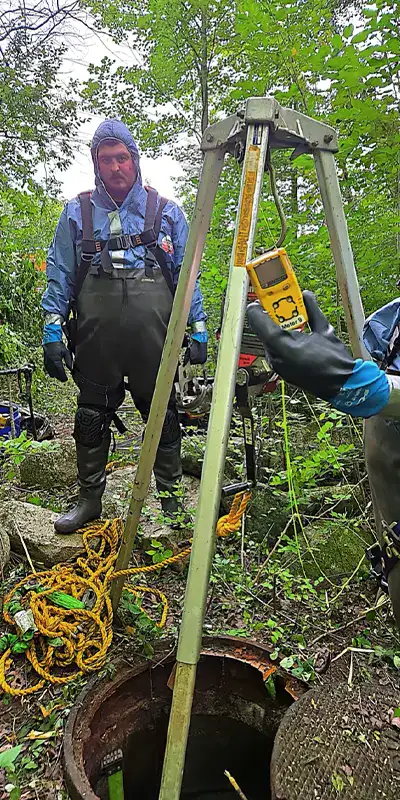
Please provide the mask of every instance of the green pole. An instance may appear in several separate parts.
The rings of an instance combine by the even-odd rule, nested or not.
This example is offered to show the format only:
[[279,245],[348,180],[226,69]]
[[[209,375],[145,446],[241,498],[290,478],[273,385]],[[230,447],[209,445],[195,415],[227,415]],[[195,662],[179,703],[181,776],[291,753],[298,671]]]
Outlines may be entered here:
[[124,800],[124,796],[123,773],[122,769],[123,765],[123,751],[119,748],[116,749],[107,753],[103,758],[101,762],[101,769],[103,774],[107,776],[108,796],[108,800]]
[[124,800],[124,796],[123,775],[122,770],[120,770],[108,776],[108,800]]
[[268,125],[249,124],[239,203],[218,357],[201,483],[177,657],[177,667],[159,800],[179,800],[180,796],[198,659],[200,655],[203,624],[215,538],[215,531],[220,501],[224,465],[231,417],[236,373],[247,299],[248,279],[245,264],[251,258],[268,141]]

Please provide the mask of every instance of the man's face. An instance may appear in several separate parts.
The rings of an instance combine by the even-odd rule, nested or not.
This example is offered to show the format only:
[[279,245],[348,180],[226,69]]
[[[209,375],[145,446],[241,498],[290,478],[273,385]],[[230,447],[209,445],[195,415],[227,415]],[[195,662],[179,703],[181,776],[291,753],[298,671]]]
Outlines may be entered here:
[[137,172],[136,166],[126,146],[121,142],[103,143],[99,145],[97,156],[99,168],[100,176],[108,192],[115,201],[123,201],[129,192],[136,180]]

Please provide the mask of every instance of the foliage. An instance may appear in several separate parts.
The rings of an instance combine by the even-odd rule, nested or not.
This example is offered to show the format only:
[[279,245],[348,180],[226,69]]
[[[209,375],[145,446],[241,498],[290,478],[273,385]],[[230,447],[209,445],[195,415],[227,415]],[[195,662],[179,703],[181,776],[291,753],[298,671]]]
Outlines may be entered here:
[[[134,129],[145,152],[154,153],[165,143],[179,156],[185,148],[186,177],[183,187],[188,212],[192,207],[199,161],[191,146],[193,134],[198,142],[206,119],[213,121],[238,106],[246,97],[271,93],[283,104],[326,121],[338,129],[340,145],[338,164],[350,234],[367,314],[393,296],[399,265],[398,246],[399,212],[398,165],[400,157],[398,123],[399,85],[399,44],[397,24],[399,3],[378,2],[361,7],[346,3],[300,0],[240,0],[230,5],[194,0],[185,4],[146,0],[125,5],[110,0],[90,3],[99,20],[118,41],[127,36],[138,55],[134,67],[115,70],[110,60],[105,60],[100,68],[94,68],[85,93],[97,111],[116,110]],[[327,312],[333,315],[340,304],[329,247],[329,240],[311,157],[305,155],[290,163],[286,153],[274,155],[284,205],[290,221],[287,244],[303,286],[316,290]],[[202,282],[213,326],[218,319],[220,302],[226,283],[240,170],[232,163],[226,169],[218,193],[202,269]],[[276,213],[266,186],[261,205],[257,244],[273,243],[278,228]],[[207,55],[207,69],[202,69],[202,44]]]
[[19,436],[13,439],[0,440],[0,464],[3,460],[5,468],[8,469],[7,478],[9,481],[16,475],[18,467],[23,461],[29,451],[36,450],[52,451],[57,450],[58,446],[56,442],[48,441],[38,442],[28,438],[24,430]]
[[151,658],[153,652],[152,641],[160,637],[161,632],[155,621],[149,616],[139,603],[134,601],[131,593],[124,591],[121,597],[119,612],[122,612],[122,617],[129,627],[129,633],[135,636],[135,643],[139,649],[146,657]]
[[61,207],[58,202],[47,197],[44,191],[37,187],[31,192],[7,188],[0,192],[0,365],[14,366],[24,358],[32,359],[30,348],[37,347],[41,340],[42,318],[40,303],[45,284],[45,275],[36,268],[44,260],[47,247],[50,243]]
[[3,751],[0,754],[0,768],[7,769],[13,766],[20,753],[22,749],[22,744],[17,746],[13,747]]
[[[237,79],[241,57],[241,36],[235,30],[237,1],[228,5],[222,0],[191,0],[171,3],[164,0],[140,0],[122,4],[113,0],[90,0],[89,5],[99,22],[109,30],[117,41],[129,39],[134,53],[134,64],[127,67],[115,67],[111,58],[105,58],[100,67],[92,67],[92,75],[83,96],[91,101],[93,108],[119,115],[135,130],[140,144],[153,153],[166,148],[176,154],[178,139],[188,136],[198,144],[202,133],[221,108],[227,87],[233,85]],[[237,48],[233,59],[233,47],[236,40]],[[200,161],[195,158],[195,168]],[[193,146],[191,160],[193,168]]]
[[54,166],[64,167],[72,155],[72,136],[78,125],[78,114],[75,85],[71,80],[66,87],[60,76],[60,69],[66,48],[61,39],[63,23],[78,5],[76,1],[41,0],[29,7],[21,0],[11,4],[1,3],[0,44],[0,154],[1,158],[0,185],[23,186],[30,185],[35,181],[38,165],[47,173],[52,172]]
[[146,551],[147,555],[151,555],[153,564],[158,564],[171,557],[173,553],[171,549],[165,549],[163,544],[159,541],[154,539],[151,542],[151,549]]

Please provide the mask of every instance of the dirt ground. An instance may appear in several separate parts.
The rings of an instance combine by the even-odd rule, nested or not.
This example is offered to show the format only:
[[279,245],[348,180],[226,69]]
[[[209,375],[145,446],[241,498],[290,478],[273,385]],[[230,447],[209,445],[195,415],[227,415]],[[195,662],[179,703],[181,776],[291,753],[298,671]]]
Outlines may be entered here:
[[[273,659],[279,667],[315,688],[334,685],[343,681],[354,687],[378,683],[400,699],[400,636],[394,625],[390,607],[385,596],[378,600],[376,583],[362,570],[352,576],[336,579],[335,588],[327,576],[314,580],[284,568],[271,557],[265,543],[247,535],[245,527],[230,537],[218,540],[209,590],[204,631],[206,635],[221,634],[249,638],[269,648]],[[0,800],[65,800],[67,796],[62,776],[61,761],[63,730],[66,718],[86,679],[80,678],[62,687],[48,685],[36,694],[21,699],[0,692],[0,756],[11,747],[22,746],[13,766],[0,770]],[[123,607],[115,622],[113,639],[107,660],[107,669],[112,673],[113,664],[132,663],[139,656],[151,656],[153,643],[161,636],[177,641],[184,599],[187,562],[183,565],[164,569],[145,578],[147,584],[165,593],[169,606],[166,624],[161,633],[154,624],[146,625],[142,616],[133,626],[129,619],[129,609]],[[160,535],[165,526],[157,522],[158,500],[153,494],[146,506],[148,516],[143,520],[145,546],[140,545],[133,555],[133,564],[150,566],[158,555],[147,542],[160,539],[162,552],[168,547]],[[3,576],[2,593],[31,570],[24,559],[13,554]],[[15,688],[29,684],[32,679],[31,669],[23,655],[15,657],[7,676]],[[57,436],[63,439],[71,433],[71,418],[61,415],[53,418]],[[128,458],[140,447],[141,429],[139,424],[131,436]],[[144,607],[155,619],[159,619],[160,606],[146,601]],[[62,505],[72,498],[70,491],[56,499]],[[192,534],[189,529],[178,546],[185,547]],[[196,505],[196,491],[192,483],[191,507]],[[14,496],[22,496],[18,486],[13,487]],[[9,630],[3,624],[0,634]]]

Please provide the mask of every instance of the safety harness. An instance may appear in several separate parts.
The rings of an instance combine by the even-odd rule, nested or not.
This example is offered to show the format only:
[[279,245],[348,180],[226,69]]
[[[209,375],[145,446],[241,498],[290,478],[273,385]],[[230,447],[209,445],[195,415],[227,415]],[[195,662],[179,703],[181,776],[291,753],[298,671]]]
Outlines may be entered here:
[[400,349],[400,325],[396,325],[393,331],[385,356],[380,364],[380,368],[390,373],[394,371],[397,375],[399,370],[393,370],[391,369],[393,362],[395,358],[399,353]]
[[[171,273],[163,250],[158,243],[158,238],[161,227],[163,209],[168,202],[166,198],[159,196],[156,190],[150,187],[145,187],[147,192],[144,231],[139,234],[123,234],[111,237],[105,240],[96,239],[94,233],[92,207],[91,201],[92,191],[81,192],[78,196],[81,209],[83,236],[81,246],[81,257],[77,272],[74,295],[69,305],[68,317],[63,327],[67,340],[70,353],[75,354],[77,326],[77,301],[88,273],[92,270],[93,260],[96,255],[101,254],[100,263],[96,268],[97,273],[100,270],[111,275],[114,269],[110,255],[111,251],[121,251],[141,246],[145,246],[145,267],[146,275],[151,277],[153,268],[158,265],[172,295],[175,291]],[[78,385],[85,384],[100,394],[104,394],[105,386],[92,382],[79,373],[79,381],[75,368],[74,376]],[[119,432],[124,433],[127,429],[115,412],[113,420]]]
[[161,227],[163,209],[168,202],[166,198],[159,196],[156,190],[150,187],[145,187],[147,192],[144,231],[139,234],[123,234],[104,240],[96,239],[94,233],[91,197],[92,191],[81,192],[78,196],[81,208],[82,228],[81,258],[78,266],[74,294],[69,304],[69,310],[68,317],[63,327],[71,354],[75,354],[77,323],[77,300],[87,276],[92,267],[93,260],[96,255],[101,254],[100,264],[96,268],[97,273],[101,268],[106,274],[112,274],[114,269],[110,255],[111,251],[120,251],[141,246],[145,246],[145,265],[146,275],[151,277],[153,266],[158,264],[169,289],[173,296],[175,291],[172,276],[163,250],[158,243],[158,238]]
[[74,301],[75,304],[96,254],[101,254],[101,266],[104,272],[110,273],[113,268],[110,252],[124,250],[144,246],[146,251],[145,260],[147,267],[151,269],[155,259],[173,296],[174,287],[171,273],[163,250],[158,243],[158,238],[161,227],[163,209],[168,202],[166,198],[159,196],[156,190],[150,187],[145,187],[147,191],[144,231],[138,234],[122,234],[103,240],[95,239],[93,225],[93,220],[91,198],[91,191],[78,194],[81,209],[83,238],[81,244],[82,252],[76,280]]
[[400,559],[400,522],[388,524],[383,520],[381,521],[383,542],[382,547],[377,542],[366,550],[366,555],[367,559],[370,563],[370,568],[372,576],[377,579],[381,589],[388,594],[388,577],[391,571],[396,565]]

